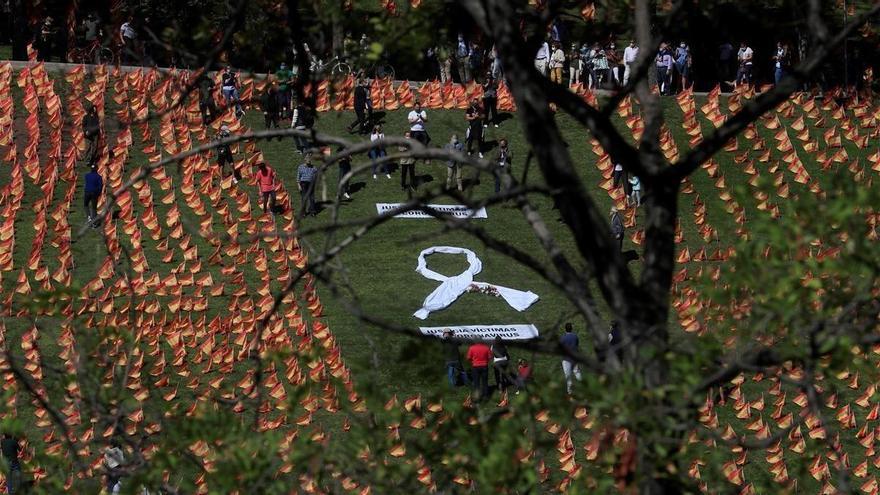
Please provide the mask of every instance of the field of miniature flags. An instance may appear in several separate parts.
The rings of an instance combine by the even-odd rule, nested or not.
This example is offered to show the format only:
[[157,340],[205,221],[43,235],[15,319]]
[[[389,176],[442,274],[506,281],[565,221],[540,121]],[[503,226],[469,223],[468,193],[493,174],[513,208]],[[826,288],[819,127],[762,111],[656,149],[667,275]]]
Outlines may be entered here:
[[[309,261],[296,239],[295,212],[290,208],[273,222],[258,209],[251,166],[243,166],[244,184],[219,179],[211,153],[195,155],[176,165],[156,169],[118,198],[118,214],[99,228],[103,242],[86,249],[96,269],[74,257],[73,242],[97,242],[98,235],[80,236],[82,160],[87,145],[79,124],[89,104],[131,126],[110,130],[101,145],[98,170],[114,191],[148,165],[207,142],[224,123],[236,134],[250,131],[228,111],[208,128],[201,122],[196,95],[182,93],[194,74],[140,70],[126,73],[100,66],[89,74],[82,67],[51,75],[37,62],[19,72],[0,64],[0,281],[4,290],[0,297],[0,343],[18,353],[39,394],[47,395],[45,361],[58,362],[74,377],[78,334],[89,329],[130,329],[137,345],[127,348],[108,340],[106,366],[127,365],[125,388],[135,406],[126,412],[125,431],[131,435],[162,432],[152,400],[192,413],[215,394],[236,402],[256,394],[250,353],[275,349],[296,350],[282,365],[271,364],[259,386],[264,388],[259,430],[281,429],[289,440],[297,436],[332,442],[314,414],[338,414],[343,400],[355,414],[366,410],[331,328],[327,325],[314,279],[307,276],[275,306],[275,296]],[[880,169],[880,153],[860,153],[877,134],[878,108],[866,103],[843,108],[831,97],[819,101],[799,94],[758,121],[723,150],[737,168],[726,171],[715,158],[698,170],[714,183],[714,194],[701,196],[691,182],[684,185],[684,201],[692,203],[693,238],[686,239],[680,224],[675,238],[680,245],[673,300],[681,329],[699,336],[712,330],[703,309],[708,305],[689,283],[706,271],[717,281],[720,264],[734,253],[730,240],[749,237],[749,215],[779,217],[792,193],[824,195],[820,175],[840,171],[869,188]],[[799,483],[787,470],[792,462],[806,463],[820,493],[832,493],[832,473],[841,463],[850,466],[855,486],[868,495],[879,492],[874,441],[880,430],[876,383],[851,372],[837,377],[851,388],[850,402],[835,394],[827,397],[825,420],[835,422],[831,444],[847,446],[807,457],[806,443],[827,440],[827,425],[808,411],[805,395],[783,390],[781,375],[797,376],[798,370],[780,370],[773,374],[736,377],[722,395],[708,395],[700,412],[699,422],[725,440],[748,433],[764,439],[801,417],[804,423],[762,451],[733,447],[721,469],[727,481],[703,482],[704,461],[695,458],[689,473],[708,492],[734,490],[754,494],[750,477],[765,472],[781,489]],[[563,491],[583,475],[583,467],[595,460],[606,435],[595,430],[588,409],[578,408],[572,418],[554,418],[542,411],[534,419],[557,438],[556,459],[536,461],[533,451],[517,454],[516,460],[538,471],[546,489]],[[430,82],[417,86],[375,80],[370,87],[375,110],[410,108],[417,97],[431,109],[462,109],[481,92],[480,86]],[[389,432],[396,445],[386,455],[415,464],[427,491],[435,488],[431,469],[416,452],[408,452],[401,431],[417,434],[443,416],[443,406],[416,396],[388,401],[386,409],[399,408],[409,420]],[[721,95],[717,89],[699,100],[685,92],[675,102],[682,117],[680,131],[692,144],[739,109],[747,94]],[[27,441],[23,462],[38,480],[48,473],[29,462],[36,449],[67,456],[60,430],[43,407],[28,399],[3,360],[3,390],[19,392],[18,414],[32,414],[36,435]],[[83,416],[80,386],[74,380],[64,395],[51,398],[71,431],[83,441],[114,433]],[[613,163],[598,143],[590,141],[601,180],[594,191],[608,195],[624,213],[632,243],[641,244],[644,237],[635,208],[625,206],[622,189],[612,187]],[[354,80],[315,84],[319,112],[352,109]],[[22,303],[29,297],[75,285],[83,292],[62,297],[59,305],[34,308]],[[636,106],[626,99],[617,112],[637,140],[644,128]],[[103,452],[86,446],[78,453],[88,466],[77,477],[97,476]],[[263,159],[256,143],[244,141],[239,148],[242,165],[253,165]],[[266,81],[243,78],[242,100],[258,99]],[[683,143],[663,128],[662,150],[673,161]],[[747,205],[736,201],[731,181],[749,183],[754,198]],[[503,85],[498,96],[501,111],[516,111],[509,92]],[[837,251],[818,242],[805,256],[834,257]],[[690,440],[717,449],[723,444],[696,430]],[[345,478],[341,485],[352,494],[369,493],[371,488]],[[189,450],[209,466],[209,446],[197,442]],[[298,488],[309,494],[322,490],[305,477]],[[287,396],[301,388],[309,391],[292,408]],[[773,194],[757,186],[760,177],[772,179]],[[472,483],[467,473],[459,473],[454,481],[465,487]],[[612,435],[615,445],[627,444],[627,431]],[[283,185],[278,200],[295,207]],[[30,316],[58,323],[41,329]],[[876,217],[868,217],[871,239],[876,239]],[[588,103],[597,104],[594,95],[575,87]],[[196,482],[204,494],[210,489],[203,476]]]

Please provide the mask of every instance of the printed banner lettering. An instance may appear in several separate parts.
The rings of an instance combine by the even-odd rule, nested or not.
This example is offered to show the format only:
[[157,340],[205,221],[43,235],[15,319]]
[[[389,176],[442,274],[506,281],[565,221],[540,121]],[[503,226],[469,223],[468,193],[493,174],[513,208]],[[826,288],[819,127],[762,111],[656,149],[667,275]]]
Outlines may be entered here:
[[[433,204],[426,207],[400,212],[394,215],[395,218],[409,218],[426,219],[435,218],[425,209],[427,208],[435,211],[441,214],[451,216],[457,218],[476,218],[483,219],[487,218],[487,211],[485,206],[475,210],[463,205],[443,205]],[[382,215],[399,208],[404,205],[400,203],[377,203],[376,205],[378,214]]]
[[425,335],[442,337],[444,331],[449,330],[453,330],[455,338],[462,339],[485,340],[492,340],[499,336],[505,340],[527,340],[537,338],[539,334],[537,327],[530,324],[514,324],[510,325],[478,325],[458,326],[436,327],[420,327],[420,331]]

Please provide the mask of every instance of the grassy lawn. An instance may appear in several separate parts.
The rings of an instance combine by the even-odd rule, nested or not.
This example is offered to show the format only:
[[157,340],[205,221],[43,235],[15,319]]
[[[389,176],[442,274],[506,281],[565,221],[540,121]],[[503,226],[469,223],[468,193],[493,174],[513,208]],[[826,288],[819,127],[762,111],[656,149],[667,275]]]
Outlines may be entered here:
[[[392,219],[342,251],[332,277],[366,312],[407,327],[528,323],[536,325],[544,339],[555,340],[563,323],[572,320],[586,345],[584,322],[572,317],[572,307],[555,288],[528,269],[485,247],[477,239],[459,232],[449,232],[434,220]],[[384,397],[444,393],[452,400],[465,400],[466,390],[448,391],[440,346],[388,333],[360,322],[322,282],[317,288],[325,309],[324,316],[356,383],[380,390]],[[720,196],[730,193],[751,217],[771,214],[758,208],[745,183],[750,176],[737,156],[749,149],[750,141],[740,137],[738,150],[721,153],[716,159],[726,185],[704,168],[695,172],[680,198],[681,250],[711,253],[734,244],[738,225]],[[483,262],[483,271],[474,279],[537,293],[541,300],[523,313],[516,312],[501,299],[479,294],[466,294],[448,308],[422,322],[411,316],[437,284],[414,272],[420,250],[441,244],[472,249]],[[169,262],[160,248],[174,229],[168,222],[173,203],[179,207],[182,222],[197,229],[204,217],[184,202],[180,185],[193,177],[197,187],[205,184],[205,172],[188,164],[183,169],[169,168],[176,200],[160,201],[168,193],[154,176],[148,180],[162,233],[156,240],[145,231],[145,206],[136,200],[133,207],[143,234],[140,242],[152,274],[165,278],[177,269],[179,278],[198,261],[184,259],[182,239],[173,240]],[[33,288],[40,287],[33,270],[24,269],[32,250],[38,214],[29,207],[45,196],[41,180],[24,179],[24,197],[16,218],[13,270],[1,273],[4,294],[17,288],[19,274],[24,272]],[[343,202],[338,212],[341,223],[376,216],[376,203],[403,202],[408,195],[400,188],[398,170],[393,170],[391,179],[364,174],[354,178],[352,200]],[[570,118],[561,114],[557,120],[585,185],[604,213],[614,202],[600,184],[605,181],[586,133]],[[489,206],[487,219],[473,221],[488,234],[547,261],[521,212],[508,204]],[[263,240],[239,267],[247,294],[256,300],[265,280],[274,292],[282,287],[270,243]],[[278,172],[297,210],[299,203],[294,177],[301,159],[290,140],[257,143],[265,159]],[[74,283],[87,284],[103,264],[105,253],[99,232],[90,231],[73,244]],[[224,186],[216,203],[204,191],[201,195],[215,233],[231,228],[219,210],[246,197],[253,211],[259,202],[254,186],[244,183],[237,189]],[[499,128],[487,128],[490,157],[499,138],[508,137],[514,158],[513,174],[522,178],[528,152],[516,115],[508,115]],[[548,197],[532,194],[530,198],[564,252],[574,261],[575,269],[584,269],[570,236]],[[463,110],[427,110],[433,145],[443,145],[454,132],[464,137],[465,123]],[[81,204],[83,166],[79,165],[77,184],[59,180],[47,208],[51,212],[65,202],[65,192],[75,188],[68,218],[75,235],[86,220]],[[231,277],[221,269],[230,267],[233,256],[223,255],[223,266],[207,263],[214,247],[196,234],[188,242],[197,247],[205,266],[199,274],[211,274],[214,284],[225,283],[232,286]],[[60,363],[54,330],[63,322],[59,317],[39,317],[40,347],[45,363]],[[558,358],[513,355],[534,361],[537,384],[561,387],[562,375]],[[238,299],[228,287],[222,294],[209,297],[207,310],[193,313],[191,319],[229,317]],[[664,100],[668,126],[682,155],[688,148],[689,138],[682,127],[683,114],[673,98]],[[415,167],[422,191],[439,189],[446,180],[446,163],[419,164]],[[28,114],[22,103],[23,93],[13,82],[15,144],[21,157],[26,146],[25,120]],[[346,126],[355,118],[352,112],[321,113],[316,128],[328,134],[347,135]],[[333,234],[315,233],[302,240],[312,259],[354,230],[347,227]],[[152,143],[137,129],[123,171],[126,178],[149,160],[143,149]],[[427,263],[434,270],[451,276],[467,267],[463,256],[435,255]],[[386,135],[400,135],[408,128],[405,109],[381,115]],[[13,342],[36,323],[28,317],[6,318],[6,343]],[[464,172],[473,185],[467,192],[477,198],[488,196],[494,188],[491,177]],[[772,151],[772,161],[758,165],[765,178],[783,154],[773,149],[775,132],[758,125],[758,133]],[[314,229],[331,223],[332,206],[326,205],[317,217],[300,220],[299,229]],[[41,254],[50,274],[59,267],[60,249],[47,240]],[[797,152],[807,169],[820,183],[826,180],[816,162],[796,141]],[[251,108],[243,122],[252,129],[262,129],[262,114]],[[270,268],[268,279],[254,265],[260,247],[267,255]],[[12,164],[0,158],[0,188],[10,184]],[[812,194],[782,167],[783,175],[793,193]],[[335,197],[337,172],[334,166],[324,176],[329,198]],[[200,376],[173,379],[180,386],[201,379],[203,384],[217,375],[211,369]],[[636,213],[636,227],[628,229],[625,249],[641,249],[631,240],[642,221],[642,211]],[[739,430],[745,425],[727,408],[718,415]],[[681,266],[693,271],[714,267],[715,261],[691,261]],[[844,141],[850,159],[863,159],[868,153]],[[116,111],[112,78],[107,88],[108,115]],[[766,387],[751,383],[743,389],[753,401]],[[242,221],[238,233],[263,227],[265,221]],[[763,463],[748,468],[749,477],[767,476]],[[57,76],[54,88],[64,99],[70,88]],[[529,184],[541,185],[534,162],[527,174]],[[119,242],[133,248],[132,238],[118,225]],[[179,401],[193,399],[198,391],[180,387]],[[711,122],[698,109],[697,114],[704,133],[710,132]],[[66,120],[63,147],[69,146],[72,122]],[[707,223],[717,232],[706,241],[700,233]],[[185,287],[184,296],[203,296],[201,289]],[[44,160],[50,145],[42,139],[38,146]],[[811,129],[812,137],[820,140],[826,129]],[[355,167],[370,160],[361,155],[354,160]],[[237,368],[227,380],[237,380],[243,373]],[[108,121],[112,143],[115,139],[115,124]],[[153,140],[158,139],[160,126],[152,125]],[[41,133],[50,134],[43,114]],[[191,365],[196,376],[206,365]],[[849,458],[853,464],[862,460],[855,452]],[[171,297],[159,295],[158,300],[167,305]],[[173,349],[161,343],[170,360]],[[781,197],[771,199],[785,211]],[[331,418],[328,431],[339,431]],[[616,124],[625,129],[624,119],[616,117]],[[112,311],[119,311],[122,304],[118,299]],[[678,331],[676,338],[693,338]],[[726,96],[720,102],[726,113]],[[454,203],[448,197],[438,203]],[[788,124],[796,115],[782,119]],[[639,262],[630,265],[637,273]]]

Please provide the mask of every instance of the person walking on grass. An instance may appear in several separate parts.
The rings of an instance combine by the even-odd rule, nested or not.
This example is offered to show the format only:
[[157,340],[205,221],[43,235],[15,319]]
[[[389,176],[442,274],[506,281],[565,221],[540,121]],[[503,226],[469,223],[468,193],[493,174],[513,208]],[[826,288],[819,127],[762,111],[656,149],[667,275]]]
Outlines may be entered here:
[[348,132],[356,132],[359,134],[365,134],[368,128],[372,115],[372,105],[368,83],[362,78],[358,80],[354,93],[354,108],[356,115],[356,120],[347,127]]
[[577,43],[572,43],[568,57],[569,65],[569,86],[574,86],[581,82],[582,63],[581,65],[580,52]]
[[226,101],[227,105],[234,104],[236,117],[239,118],[244,114],[240,101],[238,76],[233,70],[231,66],[227,66],[224,70],[221,80],[222,80],[221,90]]
[[258,169],[256,175],[262,198],[261,205],[263,213],[274,212],[276,200],[277,178],[275,171],[264,162],[261,162],[257,165]]
[[317,214],[314,198],[315,180],[317,175],[317,171],[312,162],[312,154],[307,152],[304,158],[304,163],[300,164],[297,171],[297,182],[298,188],[301,194],[302,201],[301,208],[303,216],[309,215],[316,216]]
[[88,224],[93,228],[97,228],[99,224],[97,214],[97,206],[99,198],[103,191],[103,180],[101,176],[98,172],[96,166],[93,165],[85,176],[84,203],[88,219]]
[[567,354],[562,360],[562,366],[564,375],[566,382],[566,387],[568,395],[572,394],[573,377],[580,381],[582,377],[578,362],[572,356],[579,354],[579,339],[577,335],[574,331],[571,323],[565,323],[565,332],[560,339],[560,345],[563,351]]
[[[391,179],[388,163],[386,162],[379,163],[380,160],[384,159],[387,155],[385,147],[382,143],[375,145],[369,150],[368,155],[372,162],[372,174],[374,181],[377,177],[377,169],[386,175],[386,179]],[[378,124],[374,126],[370,138],[372,143],[380,142],[386,138],[382,130],[382,126]]]
[[110,446],[105,450],[103,462],[107,473],[107,479],[106,488],[108,492],[114,495],[120,493],[122,487],[121,482],[121,468],[125,462],[124,453],[118,441],[112,440]]
[[675,51],[675,59],[674,64],[676,69],[680,76],[681,91],[685,91],[689,85],[690,79],[689,75],[692,62],[692,58],[689,47],[685,42],[681,42],[679,47]]
[[[345,176],[350,173],[352,169],[352,161],[350,156],[346,155],[338,160],[338,186],[343,198],[347,200],[351,199],[349,192],[349,181]],[[343,152],[346,148],[340,145],[336,152]]]
[[[260,101],[263,114],[266,131],[272,128],[279,128],[279,109],[282,99],[273,82],[268,87],[261,97]],[[279,141],[281,138],[279,135]]]
[[[415,158],[411,156],[406,156],[400,159],[401,177],[401,188],[405,191],[411,191],[417,188],[417,185],[415,175]],[[397,150],[401,153],[406,153],[410,148],[406,146],[399,146]],[[403,136],[408,139],[412,137],[410,131],[406,131]],[[409,177],[409,182],[407,182],[407,177]]]
[[443,334],[443,344],[446,368],[447,376],[450,386],[455,387],[461,384],[470,384],[470,380],[462,364],[460,353],[460,344],[454,338],[454,331],[450,329],[446,329]]
[[499,149],[495,160],[496,168],[494,176],[494,189],[496,195],[501,192],[504,179],[507,176],[511,173],[512,157],[508,146],[508,142],[506,138],[499,139]]
[[[242,180],[241,173],[235,165],[233,154],[230,144],[225,143],[217,145],[217,160],[220,172],[222,178],[226,178],[225,171],[227,163],[232,168],[233,182],[235,184]],[[222,125],[216,140],[220,141],[229,138],[231,134],[228,126]]]
[[773,56],[774,66],[774,82],[778,85],[779,83],[789,70],[790,60],[791,59],[788,46],[778,41],[775,55]]
[[14,494],[19,492],[22,477],[19,456],[20,449],[18,440],[8,432],[4,432],[2,440],[0,440],[0,450],[7,463],[9,469],[6,481],[7,490],[6,493],[10,494]]
[[610,211],[610,219],[612,235],[613,235],[618,244],[619,251],[622,252],[625,230],[621,215],[616,207],[612,207]]
[[488,397],[488,367],[489,363],[492,358],[492,353],[490,347],[481,341],[477,341],[470,346],[467,352],[467,356],[472,368],[472,381],[475,398],[478,402],[484,400]]
[[88,142],[88,146],[86,151],[87,163],[90,166],[94,165],[97,161],[101,144],[102,135],[99,115],[97,109],[94,105],[89,105],[87,112],[82,121],[82,129],[84,136]]
[[[461,164],[456,160],[451,158],[447,160],[447,170],[446,189],[451,190],[453,182],[455,182],[459,191],[463,191],[463,185],[461,173]],[[446,151],[464,153],[464,147],[456,134],[453,134],[445,147]]]
[[468,125],[466,133],[466,147],[468,155],[473,154],[473,146],[476,142],[479,157],[483,158],[483,152],[484,142],[482,113],[477,99],[474,98],[466,111],[465,118]]
[[736,76],[735,87],[744,84],[749,86],[752,82],[752,73],[754,52],[745,41],[742,41],[737,54],[737,59],[739,63],[739,69]]

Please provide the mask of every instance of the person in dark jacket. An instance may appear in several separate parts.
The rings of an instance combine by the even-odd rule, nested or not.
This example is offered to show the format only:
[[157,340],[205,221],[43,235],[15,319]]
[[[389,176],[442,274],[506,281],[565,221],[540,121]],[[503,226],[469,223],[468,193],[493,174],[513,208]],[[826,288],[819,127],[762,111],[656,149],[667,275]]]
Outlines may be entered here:
[[85,176],[84,205],[88,218],[88,222],[91,227],[97,228],[99,224],[97,217],[97,204],[103,189],[103,181],[95,166],[91,166],[90,170]]
[[[228,163],[231,166],[233,175],[233,182],[237,184],[242,178],[240,171],[235,166],[233,153],[229,144],[222,144],[217,146],[217,162],[220,169],[220,173],[222,178],[228,177],[225,174],[225,168]],[[229,138],[231,134],[228,126],[223,125],[217,137],[217,141]]]
[[202,117],[203,122],[206,126],[215,120],[218,112],[216,103],[213,95],[214,81],[203,72],[199,77],[198,82],[198,89],[199,107]]
[[[266,129],[279,128],[279,107],[280,99],[278,91],[274,84],[271,84],[261,97],[261,106],[263,113],[265,125]],[[281,136],[277,137],[280,141]]]
[[88,147],[85,156],[88,157],[88,166],[94,165],[97,160],[100,144],[101,132],[100,121],[97,109],[94,105],[90,105],[82,121],[82,129],[85,137],[88,142]]
[[496,80],[491,73],[486,74],[486,78],[483,84],[483,95],[484,127],[488,127],[490,123],[494,125],[494,127],[498,128],[498,112],[497,108],[498,100],[497,96],[498,84]]
[[619,251],[622,252],[624,236],[624,225],[620,213],[616,207],[611,207],[610,214],[611,230],[615,240],[617,240],[619,247]]
[[511,171],[512,157],[508,145],[507,139],[503,138],[499,140],[499,148],[495,162],[496,163],[495,180],[495,193],[497,194],[501,192],[502,184],[504,177],[510,175]]
[[[295,107],[290,126],[297,130],[306,131],[310,129],[314,126],[315,118],[313,110],[308,106],[299,101]],[[309,146],[310,144],[308,139],[304,137],[295,136],[294,139],[297,150],[300,154],[304,154]]]
[[510,355],[501,337],[496,337],[491,347],[493,358],[493,366],[496,388],[500,390],[506,389],[511,382],[510,369]]
[[0,449],[9,467],[9,473],[7,479],[7,489],[6,493],[12,494],[17,493],[21,485],[21,467],[19,457],[19,453],[20,449],[18,440],[9,433],[4,431],[2,440],[0,440]]
[[356,113],[356,120],[348,126],[348,132],[354,132],[357,126],[357,134],[365,134],[369,127],[369,123],[372,118],[372,103],[370,97],[370,93],[368,84],[365,79],[359,79],[356,87],[354,91],[354,109]]
[[461,359],[460,352],[460,344],[454,338],[454,331],[450,329],[446,329],[443,334],[443,345],[447,376],[450,386],[454,387],[463,384],[469,384],[470,380],[464,369]]
[[477,151],[480,158],[483,157],[484,140],[483,131],[483,124],[482,114],[478,100],[474,98],[466,111],[465,118],[468,124],[466,135],[466,148],[468,155],[472,155],[474,144],[476,144]]

